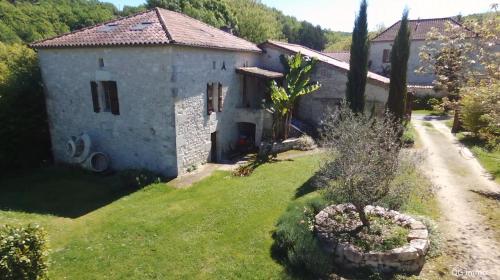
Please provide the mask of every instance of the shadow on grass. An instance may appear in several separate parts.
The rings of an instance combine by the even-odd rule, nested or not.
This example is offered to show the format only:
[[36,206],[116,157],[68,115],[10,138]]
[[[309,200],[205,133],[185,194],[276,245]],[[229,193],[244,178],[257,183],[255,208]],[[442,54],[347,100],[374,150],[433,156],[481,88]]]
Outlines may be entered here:
[[472,192],[487,198],[490,199],[500,201],[500,192],[481,191],[476,190],[471,190],[471,192]]
[[99,175],[73,168],[61,167],[49,167],[10,175],[0,179],[0,210],[9,210],[41,214],[48,214],[61,217],[76,218],[91,212],[137,190],[135,189],[123,187],[119,175]]
[[317,188],[316,186],[319,174],[317,173],[316,173],[311,177],[302,185],[298,188],[296,189],[295,196],[294,196],[296,199],[306,195],[313,192],[317,190]]

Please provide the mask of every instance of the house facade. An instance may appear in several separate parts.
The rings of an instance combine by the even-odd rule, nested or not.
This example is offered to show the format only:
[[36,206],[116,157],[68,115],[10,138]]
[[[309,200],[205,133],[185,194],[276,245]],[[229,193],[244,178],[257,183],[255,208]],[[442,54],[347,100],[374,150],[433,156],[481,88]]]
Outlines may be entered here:
[[[178,176],[203,163],[228,159],[237,152],[241,144],[257,147],[263,138],[271,134],[272,116],[265,106],[269,101],[268,85],[271,80],[281,82],[283,75],[276,59],[282,54],[291,53],[281,48],[276,53],[271,46],[259,46],[179,13],[158,8],[31,44],[37,50],[44,85],[53,153],[56,162],[76,163],[68,152],[68,141],[82,133],[89,136],[92,142],[92,149],[107,154],[112,169],[147,169],[169,176]],[[337,83],[344,88],[345,80],[337,80],[337,67],[319,65],[315,78],[325,86],[324,95],[332,94]],[[312,112],[300,114],[304,119],[315,121],[321,119]],[[387,97],[382,94],[377,97],[383,104]],[[342,89],[338,89],[334,95],[341,99]],[[385,91],[386,80],[380,88]],[[303,106],[309,106],[306,100]],[[274,57],[267,57],[266,52]]]
[[[283,67],[280,61],[280,55],[290,55],[298,53],[317,59],[318,62],[311,76],[312,81],[317,81],[321,83],[321,88],[313,94],[307,95],[300,98],[296,113],[297,117],[313,126],[319,126],[327,113],[338,106],[345,97],[347,81],[347,73],[349,69],[349,64],[345,62],[334,59],[322,53],[303,46],[289,43],[274,41],[267,41],[259,46],[263,49],[262,60],[264,65],[270,69],[278,72],[283,71]],[[364,108],[368,111],[375,109],[376,112],[381,113],[385,110],[385,106],[388,96],[389,79],[375,73],[369,72],[367,78],[367,83],[365,93],[366,103]]]
[[[428,73],[418,73],[417,71],[421,66],[419,54],[421,49],[425,44],[425,40],[429,32],[436,30],[442,33],[446,32],[447,24],[459,28],[464,28],[460,23],[453,18],[448,17],[446,18],[438,18],[426,19],[408,20],[409,28],[411,32],[411,39],[410,54],[408,62],[407,79],[409,85],[409,89],[413,91],[419,91],[423,93],[432,93],[432,86],[436,75]],[[369,61],[369,67],[370,71],[386,76],[390,75],[390,61],[392,45],[400,27],[401,21],[399,21],[394,24],[374,37],[371,41]],[[471,38],[474,34],[468,31]]]

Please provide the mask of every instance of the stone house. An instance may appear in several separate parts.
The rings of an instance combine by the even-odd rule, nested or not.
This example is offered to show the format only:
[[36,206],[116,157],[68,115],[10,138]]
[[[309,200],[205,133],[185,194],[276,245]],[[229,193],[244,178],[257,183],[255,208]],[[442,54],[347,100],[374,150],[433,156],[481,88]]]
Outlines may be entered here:
[[[307,95],[300,98],[295,114],[298,118],[307,122],[313,126],[318,126],[324,118],[325,113],[339,105],[345,97],[347,78],[347,73],[349,69],[349,63],[332,58],[322,53],[303,46],[294,44],[270,40],[260,45],[264,52],[262,55],[263,64],[269,69],[279,72],[283,71],[283,67],[280,61],[280,55],[290,55],[300,53],[307,56],[316,58],[318,62],[311,76],[312,80],[320,82],[322,86],[318,91],[313,94]],[[385,106],[388,96],[389,79],[375,73],[369,72],[367,78],[367,82],[365,94],[366,98],[365,110],[370,111],[374,108],[379,113],[385,111]]]
[[[437,18],[409,20],[409,27],[411,31],[411,38],[410,55],[408,65],[407,77],[409,86],[409,90],[421,95],[428,94],[434,94],[432,85],[436,75],[430,74],[417,73],[416,71],[421,65],[419,55],[420,50],[425,43],[426,36],[433,29],[443,33],[445,31],[447,24],[461,28],[466,28],[453,18],[448,17],[446,18]],[[401,21],[398,21],[391,26],[380,33],[371,40],[369,63],[369,67],[370,71],[386,76],[388,76],[390,71],[390,54],[393,42],[397,34],[400,27]],[[468,34],[473,37],[475,33],[469,32]]]
[[[46,103],[55,162],[76,163],[68,152],[68,143],[83,133],[91,139],[92,149],[106,154],[113,169],[147,169],[169,176],[178,176],[200,164],[228,159],[243,145],[258,147],[263,137],[270,133],[272,116],[263,104],[269,102],[268,87],[270,80],[282,81],[283,75],[277,63],[277,55],[294,53],[271,41],[259,46],[179,13],[158,8],[97,25],[31,44],[38,53],[46,97]],[[330,100],[341,98],[345,82],[346,65],[320,57],[321,63],[314,77],[324,85],[321,94]],[[386,88],[389,80],[369,73],[375,99],[383,104],[387,97]],[[312,121],[320,121],[319,115],[304,108],[299,116]],[[317,99],[305,100],[299,106],[317,106]],[[304,48],[297,50],[311,56],[319,55]]]

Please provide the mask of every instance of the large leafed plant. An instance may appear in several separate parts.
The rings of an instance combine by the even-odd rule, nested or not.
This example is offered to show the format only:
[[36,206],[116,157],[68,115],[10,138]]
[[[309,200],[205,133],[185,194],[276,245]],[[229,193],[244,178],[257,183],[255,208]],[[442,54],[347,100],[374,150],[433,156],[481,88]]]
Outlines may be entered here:
[[282,55],[281,60],[285,68],[286,73],[285,78],[284,85],[280,86],[274,81],[272,82],[270,87],[271,91],[272,107],[274,114],[273,133],[275,139],[284,139],[288,138],[292,117],[294,107],[299,97],[313,92],[319,89],[322,86],[317,82],[312,82],[310,76],[317,62],[314,58],[305,57],[300,53],[294,54],[296,55],[286,57]]

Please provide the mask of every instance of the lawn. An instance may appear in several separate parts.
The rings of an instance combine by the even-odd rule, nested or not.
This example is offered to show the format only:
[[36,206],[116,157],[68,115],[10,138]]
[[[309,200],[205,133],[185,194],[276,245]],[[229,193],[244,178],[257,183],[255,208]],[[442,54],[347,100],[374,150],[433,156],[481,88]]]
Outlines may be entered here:
[[273,241],[271,235],[277,219],[299,192],[307,190],[304,185],[317,169],[319,162],[318,156],[309,156],[260,166],[250,177],[233,177],[227,172],[219,172],[187,189],[173,189],[167,184],[152,185],[133,193],[119,189],[117,176],[102,177],[75,170],[47,169],[11,179],[3,179],[0,184],[0,223],[26,223],[35,222],[47,229],[50,240],[51,256],[50,277],[54,279],[94,279],[99,278],[120,279],[124,278],[141,279],[205,279],[222,278],[269,279],[284,277],[283,268],[271,258],[270,249]]
[[469,148],[479,161],[483,167],[485,169],[492,175],[494,180],[500,185],[500,150],[489,150],[484,147],[484,143],[476,138],[469,136],[467,136],[462,133],[456,135],[460,142]]

